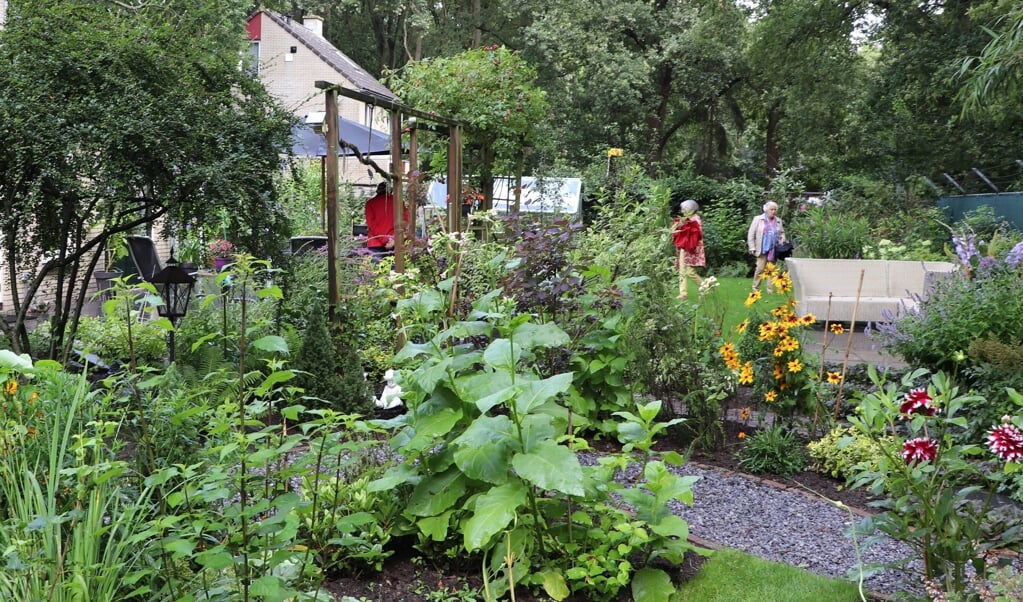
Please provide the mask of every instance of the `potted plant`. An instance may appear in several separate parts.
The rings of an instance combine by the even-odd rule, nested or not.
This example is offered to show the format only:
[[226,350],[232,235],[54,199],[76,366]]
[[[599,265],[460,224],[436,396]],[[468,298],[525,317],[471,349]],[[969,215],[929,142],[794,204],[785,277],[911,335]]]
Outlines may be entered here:
[[180,240],[178,248],[178,257],[181,263],[182,269],[195,269],[205,264],[205,250],[199,238],[194,236],[189,236]]
[[221,238],[217,238],[210,242],[208,246],[209,255],[214,259],[214,266],[217,271],[221,271],[225,265],[230,262],[230,259],[234,251],[234,246],[231,242]]

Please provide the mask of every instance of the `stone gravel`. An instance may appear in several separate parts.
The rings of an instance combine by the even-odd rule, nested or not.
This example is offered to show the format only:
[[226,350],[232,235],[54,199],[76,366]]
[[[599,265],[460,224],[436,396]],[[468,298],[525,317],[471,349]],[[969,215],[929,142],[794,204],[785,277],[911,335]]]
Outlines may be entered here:
[[[726,547],[739,550],[766,559],[796,566],[820,575],[858,581],[859,567],[895,563],[913,556],[908,546],[878,534],[869,545],[860,536],[857,547],[850,534],[850,526],[863,518],[809,493],[784,488],[766,481],[715,468],[690,463],[680,467],[671,467],[672,472],[681,476],[699,476],[700,480],[693,485],[694,503],[692,507],[678,502],[671,502],[672,511],[687,520],[692,536]],[[863,589],[872,594],[892,597],[899,592],[923,593],[918,578],[907,570],[886,569],[866,572]],[[640,466],[635,464],[620,478],[627,483],[639,476]],[[596,463],[596,457],[580,457],[584,464]]]

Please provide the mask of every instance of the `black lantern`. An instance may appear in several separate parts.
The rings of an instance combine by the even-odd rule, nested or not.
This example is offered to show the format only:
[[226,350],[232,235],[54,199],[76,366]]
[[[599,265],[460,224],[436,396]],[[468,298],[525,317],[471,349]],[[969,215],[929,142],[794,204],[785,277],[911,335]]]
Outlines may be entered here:
[[[157,288],[162,298],[162,304],[157,307],[157,312],[159,316],[168,318],[174,328],[178,319],[186,315],[190,299],[196,282],[195,278],[179,266],[172,252],[166,266],[161,271],[154,275],[151,281]],[[175,351],[174,340],[174,329],[169,330],[169,361],[173,364]]]

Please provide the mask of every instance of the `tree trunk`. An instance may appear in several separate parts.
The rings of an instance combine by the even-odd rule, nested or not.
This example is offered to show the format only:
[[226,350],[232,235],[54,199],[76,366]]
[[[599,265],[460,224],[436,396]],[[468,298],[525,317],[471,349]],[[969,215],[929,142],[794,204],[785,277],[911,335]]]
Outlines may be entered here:
[[481,46],[482,42],[481,15],[481,0],[472,0],[471,8],[472,14],[472,22],[473,26],[471,43],[470,48],[477,48]]
[[778,126],[780,119],[780,111],[776,105],[771,107],[768,113],[766,132],[766,158],[765,173],[768,180],[768,187],[772,178],[778,173],[779,167],[779,153],[777,143],[777,136]]

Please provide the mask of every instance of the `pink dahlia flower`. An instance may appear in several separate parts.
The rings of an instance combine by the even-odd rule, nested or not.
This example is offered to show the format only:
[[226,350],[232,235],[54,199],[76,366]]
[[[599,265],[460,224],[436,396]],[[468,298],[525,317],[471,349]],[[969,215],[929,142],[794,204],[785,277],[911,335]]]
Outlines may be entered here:
[[937,442],[925,437],[920,437],[909,440],[904,443],[902,455],[907,464],[915,464],[919,462],[926,462],[933,461],[936,457],[938,450]]
[[900,408],[900,413],[905,416],[916,414],[923,414],[929,416],[935,415],[937,411],[932,399],[924,388],[916,388],[906,394]]
[[989,433],[987,443],[990,450],[1002,460],[1010,462],[1020,462],[1023,458],[1023,433],[1015,426],[1011,424],[1003,424],[993,428]]

